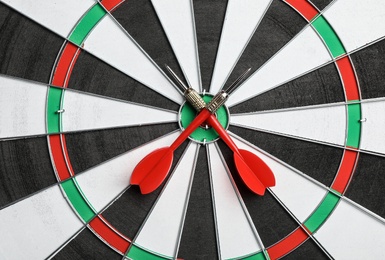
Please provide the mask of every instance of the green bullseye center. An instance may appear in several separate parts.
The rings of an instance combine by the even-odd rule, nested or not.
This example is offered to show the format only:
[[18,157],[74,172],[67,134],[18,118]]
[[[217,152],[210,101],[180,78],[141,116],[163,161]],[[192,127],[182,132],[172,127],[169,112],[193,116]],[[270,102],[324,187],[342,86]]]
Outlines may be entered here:
[[[212,142],[218,139],[220,137],[215,130],[210,127],[206,128],[204,123],[203,125],[195,130],[190,136],[191,139],[200,143],[207,142]],[[189,103],[185,102],[181,107],[179,114],[180,118],[180,125],[183,130],[193,121],[197,114],[197,112]],[[222,106],[216,111],[215,115],[222,126],[227,129],[229,122],[229,113],[226,107]],[[214,97],[210,94],[206,94],[202,96],[203,100],[207,103]]]

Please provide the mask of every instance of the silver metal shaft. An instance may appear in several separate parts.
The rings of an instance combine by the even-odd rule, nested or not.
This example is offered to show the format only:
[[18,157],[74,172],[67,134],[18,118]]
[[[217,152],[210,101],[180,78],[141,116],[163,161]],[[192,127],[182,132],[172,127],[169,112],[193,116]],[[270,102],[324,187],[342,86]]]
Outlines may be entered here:
[[168,65],[165,65],[167,70],[168,70],[168,71],[176,81],[178,86],[182,91],[183,92],[185,92],[188,88],[183,82],[173,71]]
[[225,103],[229,95],[239,86],[242,81],[247,75],[250,72],[251,68],[248,69],[244,72],[225,90],[219,91],[207,105],[197,91],[190,87],[187,87],[183,82],[173,71],[167,64],[166,68],[172,76],[176,81],[178,86],[183,92],[186,99],[197,111],[201,111],[204,108],[206,108],[213,114]]
[[240,84],[242,81],[247,75],[251,70],[251,68],[249,68],[238,77],[225,91],[227,94],[228,95],[230,95],[236,88],[240,86]]

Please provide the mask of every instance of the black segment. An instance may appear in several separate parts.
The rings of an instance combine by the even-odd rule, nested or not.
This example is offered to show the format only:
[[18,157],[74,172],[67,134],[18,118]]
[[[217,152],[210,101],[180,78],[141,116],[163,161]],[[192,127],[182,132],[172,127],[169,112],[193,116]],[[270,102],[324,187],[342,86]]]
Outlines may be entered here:
[[127,237],[132,240],[136,235],[145,219],[148,213],[159,195],[163,185],[153,192],[149,194],[143,195],[140,192],[139,187],[135,186],[131,187],[102,214],[108,221],[112,226],[118,230]]
[[231,113],[241,113],[277,109],[306,106],[332,103],[345,101],[344,92],[338,72],[334,63],[333,63],[309,73],[301,77],[255,97],[231,108],[230,109]]
[[311,1],[315,7],[316,7],[321,11],[330,4],[333,0],[311,0]]
[[198,163],[196,168],[186,215],[185,223],[178,253],[178,258],[183,259],[205,259],[210,260],[218,258],[217,254],[218,251],[216,243],[215,226],[214,221],[212,200],[208,168],[208,164],[205,147],[202,147],[199,152]]
[[345,195],[346,196],[364,207],[377,214],[383,218],[385,218],[385,173],[385,158],[373,155],[365,154],[361,153],[359,157],[358,163],[352,179],[350,184]]
[[227,4],[227,0],[193,0],[194,12],[199,54],[199,59],[200,63],[202,84],[203,89],[208,90],[210,85],[216,57],[217,49],[218,48]]
[[296,12],[293,8],[289,6],[281,0],[273,0],[269,8],[247,46],[227,81],[225,89],[231,83],[248,68],[252,68],[250,75],[259,68],[275,54],[301,30],[304,28],[307,23],[305,19]]
[[81,52],[74,67],[68,86],[70,88],[100,95],[134,102],[176,111],[179,109],[179,105],[159,94],[114,68],[91,55],[85,52]]
[[144,126],[125,128],[114,129],[67,134],[66,139],[67,148],[73,169],[75,173],[79,173],[90,168],[91,167],[104,162],[112,158],[166,134],[178,129],[178,125],[174,122],[169,124],[164,124]]
[[218,142],[218,143],[227,165],[229,168],[233,178],[245,204],[252,220],[263,243],[264,247],[268,248],[288,235],[299,226],[295,221],[271,194],[267,190],[264,196],[257,195],[251,191],[246,186],[239,175],[234,164],[233,153],[222,141]]
[[326,260],[330,258],[322,251],[322,250],[313,240],[309,238],[301,245],[296,249],[289,254],[282,258],[280,259],[287,260],[297,260],[301,259],[312,260]]
[[[157,188],[154,192],[145,195],[141,194],[138,186],[132,186],[105,211],[102,214],[109,223],[121,233],[130,239],[134,239],[136,235],[159,195],[167,180],[165,180],[160,187]],[[182,154],[185,150],[188,142],[184,142],[174,153],[174,158],[170,173],[172,172]]]
[[184,80],[181,70],[165,33],[150,0],[142,0],[140,1],[124,1],[112,14],[123,27],[156,63],[164,71],[166,71],[165,64],[169,65],[172,69],[180,78]]
[[343,153],[343,149],[318,144],[281,136],[232,126],[228,129],[236,134],[272,155],[309,176],[329,187],[331,185],[339,167]]
[[67,260],[67,259],[76,260],[91,259],[98,260],[98,259],[102,260],[106,259],[111,260],[117,260],[122,259],[122,256],[108,246],[96,236],[93,232],[86,228],[79,234],[68,244],[51,259],[62,260],[60,259]]
[[51,71],[58,53],[63,43],[63,39],[22,15],[13,10],[1,3],[0,4],[0,66],[0,73],[45,83],[49,82]]
[[385,40],[381,40],[381,41],[363,49],[351,55],[352,60],[358,77],[362,95],[363,99],[376,98],[385,96],[385,87],[384,89],[385,75],[384,71],[385,65]]
[[35,138],[7,141],[0,141],[0,208],[14,201],[41,190],[57,182],[53,170],[49,154],[46,137],[41,137],[39,138]]

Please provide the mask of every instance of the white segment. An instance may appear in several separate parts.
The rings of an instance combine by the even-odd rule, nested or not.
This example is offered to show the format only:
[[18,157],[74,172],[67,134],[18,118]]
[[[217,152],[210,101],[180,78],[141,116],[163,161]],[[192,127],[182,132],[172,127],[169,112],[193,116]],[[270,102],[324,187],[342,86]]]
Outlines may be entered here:
[[354,259],[385,259],[384,241],[385,233],[385,226],[384,219],[381,221],[377,219],[343,199],[342,199],[338,206],[322,227],[316,232],[315,237],[322,245],[333,257],[335,259],[347,260]]
[[242,1],[234,0],[229,0],[227,5],[226,14],[223,27],[214,70],[210,88],[210,93],[217,93],[223,86],[225,82],[252,36],[264,14],[270,5],[271,0],[261,0],[257,1],[253,0],[246,0]]
[[304,222],[312,213],[323,199],[328,191],[324,188],[303,176],[299,171],[285,164],[279,160],[268,154],[265,154],[242,141],[242,139],[237,136],[237,138],[233,138],[234,141],[240,149],[245,149],[255,154],[263,160],[271,169],[276,179],[276,185],[270,188],[274,193],[282,202],[294,215],[300,222]]
[[336,32],[348,52],[352,51],[385,36],[384,23],[385,25],[385,1],[381,0],[367,0],[363,1],[359,0],[338,0],[327,9],[324,13],[325,18],[326,18]]
[[201,84],[197,48],[196,35],[194,23],[192,0],[152,0],[153,5],[174,52],[184,73],[187,80],[190,84],[190,86],[198,90],[201,90]]
[[68,37],[74,27],[85,13],[95,4],[95,0],[84,0],[80,1],[76,0],[64,0],[54,1],[38,0],[34,1],[16,0],[2,0],[0,1],[10,6],[26,16],[39,23],[63,37]]
[[84,172],[76,177],[76,180],[80,188],[87,199],[96,211],[100,211],[106,206],[129,185],[131,174],[136,165],[149,153],[158,148],[170,145],[176,138],[179,134],[179,132],[175,132],[175,133],[162,137],[137,148],[114,158]]
[[362,118],[367,120],[361,124],[362,130],[361,135],[360,148],[364,150],[385,154],[385,141],[384,134],[385,124],[385,120],[384,116],[382,116],[385,110],[385,100],[378,100],[380,101],[368,102],[361,102],[362,114]]
[[0,259],[22,259],[26,258],[33,259],[44,259],[51,254],[82,228],[82,223],[70,207],[67,201],[65,200],[59,187],[56,185],[8,207],[0,211],[0,228],[1,232],[0,243]]
[[151,212],[134,243],[142,247],[149,249],[163,255],[170,257],[174,257],[176,252],[181,230],[181,224],[184,218],[187,202],[187,198],[191,189],[189,189],[194,174],[196,159],[196,153],[199,148],[199,144],[191,143],[185,152],[173,174]]
[[309,26],[308,26],[279,51],[235,91],[229,98],[226,104],[230,107],[236,104],[281,85],[326,63],[330,61],[331,57],[323,42],[315,31]]
[[[134,41],[116,22],[110,15],[105,16],[91,32],[88,36],[84,43],[84,49],[88,51],[112,66],[159,93],[180,104],[183,101],[182,94],[178,92],[171,82],[170,82],[155,64]],[[126,91],[130,91],[129,87]]]
[[345,105],[337,105],[333,106],[312,106],[301,108],[276,110],[272,111],[258,112],[247,114],[236,114],[231,116],[231,124],[253,129],[257,129],[280,134],[318,141],[325,143],[329,143],[339,145],[344,145],[345,141],[346,123],[346,112]]
[[252,231],[256,229],[246,215],[248,214],[242,206],[241,197],[239,197],[233,186],[229,176],[228,170],[224,165],[217,149],[214,144],[208,145],[209,164],[212,183],[214,206],[215,214],[216,218],[217,236],[218,245],[220,253],[220,259],[229,259],[238,258],[261,250],[256,234]]
[[47,94],[47,87],[41,84],[19,80],[3,76],[0,76],[0,138],[4,138],[46,134],[46,114],[45,114]]
[[65,111],[62,115],[62,119],[63,131],[80,131],[85,130],[107,128],[127,126],[134,126],[146,124],[151,124],[171,122],[177,122],[177,113],[146,106],[106,98],[72,91],[66,91],[64,98],[64,103],[63,107]]

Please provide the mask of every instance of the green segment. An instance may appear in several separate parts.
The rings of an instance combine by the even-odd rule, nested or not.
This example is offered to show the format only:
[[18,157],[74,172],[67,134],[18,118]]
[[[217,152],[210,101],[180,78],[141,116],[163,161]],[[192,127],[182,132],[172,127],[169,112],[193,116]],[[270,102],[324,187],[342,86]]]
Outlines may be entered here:
[[349,104],[348,107],[348,126],[347,143],[346,145],[350,147],[357,148],[359,147],[361,131],[361,121],[360,123],[361,117],[361,105],[359,104]]
[[[191,138],[199,142],[204,142],[202,141],[210,142],[216,140],[219,136],[213,128],[205,129],[202,127],[198,127],[190,136]],[[196,118],[197,113],[193,107],[189,103],[185,103],[182,108],[180,114],[182,127],[185,128]],[[229,122],[229,118],[227,109],[223,106],[218,109],[216,113],[217,118],[221,124],[226,130]],[[204,95],[203,98],[207,104],[213,97],[209,95]]]
[[346,52],[340,40],[330,25],[323,16],[319,16],[311,23],[321,36],[325,42],[333,56],[335,58],[345,53],[347,53]]
[[99,4],[96,4],[88,11],[75,28],[73,32],[71,34],[69,38],[69,40],[78,45],[81,45],[84,40],[89,33],[92,29],[106,13],[105,9]]
[[163,256],[160,256],[153,253],[147,251],[143,249],[138,247],[139,246],[132,245],[132,246],[127,254],[127,256],[131,258],[132,259],[141,259],[152,260],[156,260],[171,259],[171,258]]
[[74,180],[70,179],[61,184],[65,192],[71,203],[75,209],[85,222],[87,222],[91,220],[95,215],[91,208],[90,207],[84,199],[77,188],[74,182]]
[[62,92],[63,91],[62,89],[50,87],[49,89],[48,98],[47,110],[46,111],[48,129],[47,129],[49,134],[56,133],[60,132],[60,116],[57,112],[60,108]]
[[329,192],[325,198],[316,210],[304,224],[308,230],[312,233],[314,233],[325,221],[331,213],[336,206],[340,198],[340,197],[330,192]]

